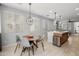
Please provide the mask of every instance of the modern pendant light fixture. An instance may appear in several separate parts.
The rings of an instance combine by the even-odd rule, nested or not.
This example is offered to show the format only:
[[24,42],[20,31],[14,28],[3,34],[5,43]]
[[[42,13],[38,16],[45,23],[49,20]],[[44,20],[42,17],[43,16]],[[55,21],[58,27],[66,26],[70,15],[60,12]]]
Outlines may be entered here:
[[34,24],[33,23],[33,20],[31,16],[31,5],[33,4],[29,3],[29,15],[27,19],[26,18],[26,22],[30,25]]
[[56,14],[58,13],[54,12],[56,24],[56,30],[58,30],[58,22],[59,22],[56,17],[58,15]]
[[67,22],[72,22],[70,17],[69,16],[69,21]]

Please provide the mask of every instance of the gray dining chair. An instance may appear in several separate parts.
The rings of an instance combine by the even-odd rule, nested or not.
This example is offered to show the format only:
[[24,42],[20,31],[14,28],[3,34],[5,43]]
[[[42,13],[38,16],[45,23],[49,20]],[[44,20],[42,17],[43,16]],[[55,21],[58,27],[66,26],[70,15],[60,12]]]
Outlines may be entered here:
[[22,55],[23,51],[24,53],[27,48],[28,52],[29,57],[30,55],[30,51],[32,48],[32,52],[34,56],[34,49],[33,44],[28,41],[28,39],[24,38],[23,39],[23,35],[16,35],[16,41],[17,43],[14,53],[16,52],[18,46],[22,46],[23,47],[20,55]]
[[20,47],[21,40],[19,36],[17,34],[16,37],[16,42],[17,44],[15,49],[14,52],[15,53],[18,47]]
[[16,52],[17,48],[21,47],[20,46],[21,41],[20,36],[26,35],[26,33],[18,33],[14,34],[16,35],[16,44],[17,44],[15,48],[14,53]]
[[39,37],[37,41],[36,42],[37,46],[39,42],[40,43],[41,43],[43,50],[44,51],[45,50],[44,47],[44,43],[43,43],[45,35],[44,37],[44,35],[40,36],[39,34]]
[[30,51],[32,48],[32,52],[34,56],[34,49],[33,44],[28,41],[29,40],[20,36],[21,40],[21,44],[23,47],[22,51],[21,52],[21,56],[23,52],[27,49],[28,51],[28,55],[30,55]]

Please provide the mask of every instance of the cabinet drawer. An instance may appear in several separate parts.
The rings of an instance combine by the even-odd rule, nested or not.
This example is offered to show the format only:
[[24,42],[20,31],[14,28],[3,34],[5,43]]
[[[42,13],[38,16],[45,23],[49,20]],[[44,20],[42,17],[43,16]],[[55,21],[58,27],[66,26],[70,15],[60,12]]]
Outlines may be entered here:
[[62,45],[60,43],[60,37],[56,37],[56,35],[53,39],[53,44],[57,46],[58,46]]

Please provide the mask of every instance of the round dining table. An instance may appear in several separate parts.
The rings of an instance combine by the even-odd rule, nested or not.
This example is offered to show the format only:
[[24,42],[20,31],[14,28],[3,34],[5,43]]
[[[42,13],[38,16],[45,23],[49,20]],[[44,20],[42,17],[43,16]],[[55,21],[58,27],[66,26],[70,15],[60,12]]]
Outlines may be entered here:
[[22,37],[25,38],[31,43],[29,44],[33,43],[34,46],[38,48],[37,43],[36,45],[36,41],[40,38],[37,38],[32,35],[26,35]]

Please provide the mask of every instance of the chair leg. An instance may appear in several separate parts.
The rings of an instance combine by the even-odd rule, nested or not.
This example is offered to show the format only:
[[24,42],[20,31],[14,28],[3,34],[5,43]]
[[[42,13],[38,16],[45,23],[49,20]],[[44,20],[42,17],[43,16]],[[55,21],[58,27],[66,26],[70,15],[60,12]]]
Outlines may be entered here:
[[30,47],[28,47],[28,54],[30,57]]
[[34,47],[32,45],[32,52],[34,56]]
[[18,45],[17,43],[15,50],[14,49],[14,53],[15,53],[17,49]]
[[[38,47],[38,42],[36,42],[36,44]],[[36,48],[35,46],[36,50],[37,50],[37,47]]]
[[36,40],[36,44],[38,47],[38,42]]
[[25,53],[25,52],[27,48],[28,47],[25,47],[23,52]]
[[19,49],[20,48],[20,44],[18,44]]
[[39,47],[33,42],[32,42],[37,49]]
[[23,50],[24,52],[24,46],[21,52],[20,56],[22,56]]
[[41,42],[43,50],[44,52],[44,46],[43,42]]

